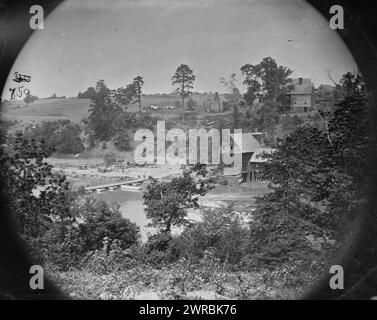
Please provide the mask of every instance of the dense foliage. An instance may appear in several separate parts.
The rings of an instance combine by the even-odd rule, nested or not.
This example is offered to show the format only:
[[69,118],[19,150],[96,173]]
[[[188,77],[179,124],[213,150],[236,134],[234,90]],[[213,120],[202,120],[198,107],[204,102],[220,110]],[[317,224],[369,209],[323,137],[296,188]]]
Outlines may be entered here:
[[14,219],[18,232],[27,242],[34,257],[43,262],[53,263],[57,267],[65,269],[78,264],[84,254],[103,248],[103,240],[106,236],[110,245],[116,241],[121,248],[127,248],[139,241],[139,228],[128,220],[122,217],[118,206],[110,206],[104,201],[85,196],[71,190],[65,177],[52,170],[52,166],[44,160],[52,154],[53,149],[45,144],[18,134],[14,139],[8,140],[11,144],[2,146],[1,165],[1,179],[7,187],[3,189],[9,206],[13,213]]
[[88,87],[86,91],[82,93],[80,92],[79,92],[77,97],[79,98],[77,99],[93,99],[95,96],[96,91],[94,87]]
[[48,157],[52,153],[52,149],[45,144],[31,139],[24,138],[22,134],[18,134],[11,145],[3,146],[1,158],[1,179],[3,184],[8,187],[3,189],[10,208],[15,215],[19,232],[27,238],[32,238],[44,233],[49,227],[54,220],[61,220],[69,217],[70,215],[68,208],[69,204],[68,185],[64,177],[52,171],[52,166],[45,162],[44,158]]
[[89,116],[86,120],[86,129],[94,146],[98,142],[108,141],[114,139],[115,145],[119,151],[128,151],[132,148],[131,143],[133,134],[137,129],[142,128],[152,129],[156,124],[157,119],[152,117],[149,113],[135,113],[127,111],[128,106],[133,103],[133,98],[136,97],[140,108],[141,104],[141,89],[143,82],[142,77],[137,77],[131,85],[113,90],[109,89],[102,79],[97,84],[95,93],[89,108]]
[[54,148],[57,153],[68,154],[75,154],[80,153],[84,150],[84,146],[80,137],[82,130],[78,124],[74,124],[68,119],[64,120],[48,121],[50,122],[45,121],[40,124],[30,125],[27,126],[24,131],[24,134],[33,139],[37,141],[44,141],[47,146]]
[[270,186],[273,192],[266,195],[259,200],[259,206],[256,212],[257,226],[252,229],[252,234],[254,250],[263,254],[263,259],[270,261],[285,259],[290,257],[297,258],[297,255],[304,257],[310,245],[308,237],[320,237],[325,240],[337,239],[348,230],[345,227],[351,224],[365,199],[365,188],[368,177],[371,173],[368,163],[370,157],[367,151],[369,146],[368,131],[367,105],[365,95],[358,93],[339,104],[338,109],[329,121],[328,131],[308,125],[299,127],[284,138],[278,140],[275,146],[276,150],[272,155],[265,156],[269,158],[263,176],[271,182]]
[[[265,133],[265,139],[274,149],[274,153],[263,155],[268,159],[262,177],[269,182],[269,192],[257,200],[256,207],[245,213],[238,212],[233,204],[215,209],[201,210],[201,221],[188,221],[188,210],[198,208],[199,198],[209,190],[210,174],[205,165],[198,164],[168,182],[150,178],[144,196],[144,203],[149,225],[156,231],[141,244],[139,228],[120,214],[120,207],[70,189],[65,177],[55,172],[45,160],[57,147],[59,152],[79,152],[83,149],[80,138],[81,128],[65,119],[27,127],[24,132],[29,136],[2,137],[1,176],[6,186],[6,196],[15,218],[20,235],[26,240],[34,256],[44,264],[61,271],[78,272],[80,281],[89,274],[102,276],[110,281],[104,285],[108,293],[110,284],[116,289],[111,297],[134,298],[128,286],[135,284],[160,290],[165,298],[188,298],[194,290],[212,290],[221,297],[243,298],[274,297],[269,287],[301,288],[325,270],[323,262],[346,235],[365,199],[365,186],[375,173],[370,170],[368,104],[364,85],[360,76],[345,74],[340,85],[344,98],[333,114],[319,113],[305,119],[289,116],[281,117],[276,107],[279,103],[279,94],[288,90],[290,70],[277,66],[273,60],[266,59],[258,66],[247,65],[243,69],[252,88],[245,100],[256,94],[266,95],[263,104],[256,112],[246,111],[244,118],[239,109],[242,98],[235,89],[227,96],[227,103],[233,103],[233,126],[245,128],[258,128]],[[154,129],[156,119],[145,113],[131,113],[126,110],[135,95],[135,86],[110,90],[103,81],[99,81],[93,94],[86,129],[94,140],[102,142],[113,139],[118,149],[124,151],[130,150],[130,132],[139,127]],[[271,83],[274,72],[280,74],[279,83]],[[65,273],[58,273],[66,285]],[[127,274],[121,280],[116,276],[120,273]],[[279,128],[282,135],[275,140]],[[229,182],[223,177],[224,186]],[[173,233],[178,227],[181,232]],[[249,219],[243,220],[246,213]]]
[[39,99],[38,97],[30,94],[27,94],[23,100],[27,105],[36,101]]
[[174,178],[169,182],[159,182],[155,179],[151,178],[144,196],[144,203],[146,206],[147,218],[151,220],[153,226],[164,232],[170,232],[172,226],[180,226],[184,224],[187,213],[187,209],[199,206],[198,205],[198,196],[205,194],[207,187],[201,182],[197,183],[189,173],[185,172],[181,177]]
[[247,92],[244,98],[249,105],[252,105],[254,100],[257,96],[261,96],[266,100],[275,102],[281,104],[284,102],[284,96],[289,92],[292,87],[292,79],[288,77],[292,74],[292,70],[283,66],[278,66],[275,60],[270,57],[266,57],[258,65],[245,64],[241,69],[242,73],[245,77],[244,83],[247,87]]

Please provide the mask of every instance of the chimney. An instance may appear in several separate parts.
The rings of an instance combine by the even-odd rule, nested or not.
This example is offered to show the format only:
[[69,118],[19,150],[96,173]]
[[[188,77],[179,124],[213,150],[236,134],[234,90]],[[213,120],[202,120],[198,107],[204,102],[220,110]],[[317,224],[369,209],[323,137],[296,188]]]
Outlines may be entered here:
[[302,85],[303,83],[303,78],[301,76],[299,79],[299,84]]

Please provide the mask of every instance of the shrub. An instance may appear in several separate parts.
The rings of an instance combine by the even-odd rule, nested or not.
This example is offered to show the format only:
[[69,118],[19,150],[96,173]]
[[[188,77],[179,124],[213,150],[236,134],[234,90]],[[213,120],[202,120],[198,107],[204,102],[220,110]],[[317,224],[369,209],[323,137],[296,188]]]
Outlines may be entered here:
[[197,102],[191,98],[190,97],[187,101],[186,105],[189,111],[190,110],[194,110],[194,107],[197,106]]
[[169,232],[161,232],[156,234],[149,236],[147,242],[146,241],[145,246],[147,253],[149,253],[153,251],[159,251],[163,252],[167,250],[169,246],[172,239],[171,233]]
[[115,137],[114,143],[116,147],[119,151],[125,151],[123,152],[129,151],[132,149],[131,144],[131,138],[127,132],[122,132]]
[[137,265],[138,262],[132,259],[129,253],[124,250],[122,250],[120,246],[116,244],[113,244],[110,251],[108,253],[105,249],[100,250],[96,250],[92,252],[87,253],[85,257],[81,260],[81,266],[82,268],[95,274],[101,274],[99,275],[108,274],[114,272],[118,272],[133,268]]
[[58,121],[43,122],[40,124],[34,125],[30,125],[25,128],[25,132],[30,138],[38,141],[43,140],[46,144],[48,146],[55,149],[56,152],[65,154],[68,153],[80,153],[84,150],[84,146],[80,138],[81,130],[80,126],[71,122],[70,120],[56,120]]
[[169,256],[169,249],[171,245],[172,237],[170,232],[161,232],[149,236],[146,243],[145,243],[140,246],[133,246],[131,250],[135,252],[135,256],[139,262],[149,264],[155,267],[162,267],[166,263],[170,261]]
[[105,163],[108,163],[112,161],[116,158],[116,154],[113,152],[106,152],[105,154],[104,152],[103,158]]
[[[110,261],[115,265],[122,257],[127,255],[123,250],[128,249],[139,242],[140,235],[138,226],[122,216],[117,205],[110,206],[103,200],[99,200],[89,196],[81,196],[76,192],[76,199],[74,200],[70,210],[71,214],[70,218],[53,221],[46,232],[34,238],[28,239],[31,250],[36,258],[44,263],[52,264],[61,270],[66,270],[72,267],[78,267],[91,257],[96,250],[105,250],[106,256],[112,252],[106,263]],[[93,263],[102,257],[97,255],[96,258],[90,258]],[[106,237],[108,241],[108,245],[104,248],[104,240]]]
[[176,261],[182,257],[196,262],[203,258],[205,252],[209,250],[213,253],[215,258],[222,262],[226,262],[235,265],[239,263],[246,250],[246,244],[248,239],[246,228],[241,223],[239,219],[235,214],[231,206],[215,210],[208,210],[203,213],[203,221],[201,222],[192,224],[191,227],[186,228],[181,235],[172,240],[169,250],[169,258]]
[[30,94],[29,94],[24,98],[24,102],[27,104],[33,103],[34,102],[39,99],[37,96],[34,96]]
[[119,205],[115,204],[110,206],[103,200],[99,200],[91,196],[86,196],[79,199],[73,206],[74,215],[82,221],[79,225],[80,235],[84,242],[83,250],[86,252],[102,248],[103,244],[103,240],[106,236],[109,240],[110,247],[116,239],[119,241],[119,245],[122,249],[126,249],[138,242],[140,237],[139,228],[136,224],[125,218],[121,214],[119,210]]

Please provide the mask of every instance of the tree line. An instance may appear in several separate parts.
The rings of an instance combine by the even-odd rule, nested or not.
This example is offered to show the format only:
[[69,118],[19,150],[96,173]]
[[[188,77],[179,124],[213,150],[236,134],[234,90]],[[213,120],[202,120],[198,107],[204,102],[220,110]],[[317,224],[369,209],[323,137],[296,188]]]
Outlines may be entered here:
[[[71,189],[64,176],[55,171],[45,160],[54,151],[46,143],[20,133],[15,138],[1,136],[0,172],[6,203],[11,209],[18,232],[28,245],[38,264],[51,264],[61,270],[90,268],[92,272],[109,272],[147,266],[158,268],[168,267],[181,261],[193,265],[194,270],[201,269],[203,260],[212,273],[218,270],[240,270],[253,273],[258,270],[271,270],[270,277],[277,270],[284,270],[282,276],[295,284],[306,279],[311,271],[329,273],[322,261],[336,257],[340,242],[348,237],[353,223],[360,217],[360,213],[366,201],[366,188],[370,178],[376,175],[375,169],[371,166],[369,109],[368,94],[361,76],[347,76],[344,89],[346,93],[334,114],[328,116],[328,126],[318,126],[311,123],[302,124],[274,143],[275,152],[266,156],[269,160],[263,173],[269,184],[270,192],[259,198],[252,220],[246,224],[241,222],[232,206],[210,210],[203,210],[203,220],[195,223],[188,220],[188,210],[198,206],[198,197],[206,193],[213,182],[207,176],[207,169],[200,164],[169,182],[160,182],[151,178],[144,196],[147,218],[157,232],[149,237],[146,243],[140,243],[140,232],[136,225],[121,215],[118,207]],[[368,242],[361,252],[373,254],[376,250],[376,244]],[[101,82],[98,99],[107,99],[108,90]],[[375,217],[371,217],[367,222],[372,233],[377,223]],[[178,236],[171,232],[176,226],[184,229]],[[375,260],[367,260],[369,268],[375,267]],[[320,247],[313,246],[314,239],[320,243]]]

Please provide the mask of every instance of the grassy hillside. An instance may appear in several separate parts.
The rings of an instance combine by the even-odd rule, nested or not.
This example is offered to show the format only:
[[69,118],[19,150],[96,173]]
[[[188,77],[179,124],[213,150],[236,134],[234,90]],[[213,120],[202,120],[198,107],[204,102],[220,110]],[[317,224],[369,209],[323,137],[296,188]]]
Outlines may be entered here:
[[[90,103],[90,99],[65,98],[67,99],[40,99],[28,105],[22,101],[15,100],[2,103],[1,113],[3,120],[16,120],[25,123],[38,123],[44,121],[51,121],[61,119],[69,119],[74,122],[79,122],[84,118],[88,116],[88,110]],[[152,111],[152,115],[158,115],[166,119],[171,118],[182,112],[181,108],[175,108],[171,110],[166,110],[165,106],[174,106],[176,100],[180,101],[180,96],[177,94],[155,94],[151,95],[142,95],[142,107],[145,111],[151,105],[158,105],[160,110]],[[203,105],[209,96],[205,94],[193,94],[193,98],[198,104],[195,111],[202,113],[207,113]],[[129,105],[128,111],[135,112],[140,109],[137,104]]]
[[14,100],[9,102],[3,103],[1,110],[1,115],[4,120],[17,120],[21,122],[28,123],[33,122],[38,123],[44,121],[52,121],[60,119],[69,119],[75,122],[79,122],[88,115],[88,109],[90,102],[88,99],[67,98],[65,99],[40,99],[28,105],[22,101],[16,101]]

